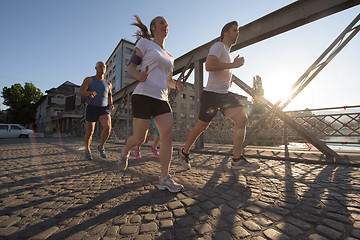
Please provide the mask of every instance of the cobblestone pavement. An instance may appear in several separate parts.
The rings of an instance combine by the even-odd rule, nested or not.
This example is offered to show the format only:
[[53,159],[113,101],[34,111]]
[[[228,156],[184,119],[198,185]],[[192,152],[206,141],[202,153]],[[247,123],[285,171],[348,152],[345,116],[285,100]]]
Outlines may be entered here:
[[83,161],[82,139],[64,138],[60,141],[52,138],[34,139],[0,139],[0,162],[1,170],[0,185],[0,239],[195,239],[314,239],[360,239],[360,175],[359,168],[348,165],[337,165],[311,164],[265,159],[248,159],[260,163],[261,168],[254,172],[233,172],[228,168],[229,156],[192,153],[192,169],[188,171],[182,170],[177,157],[173,159],[171,170],[177,180],[185,186],[185,190],[178,194],[157,190],[156,185],[159,172],[159,160],[150,152],[149,147],[142,147],[143,159],[138,160],[131,154],[128,170],[123,173],[116,172],[116,164],[122,144],[109,142],[106,146],[109,159],[101,159],[96,151],[96,142],[92,144],[94,161]]

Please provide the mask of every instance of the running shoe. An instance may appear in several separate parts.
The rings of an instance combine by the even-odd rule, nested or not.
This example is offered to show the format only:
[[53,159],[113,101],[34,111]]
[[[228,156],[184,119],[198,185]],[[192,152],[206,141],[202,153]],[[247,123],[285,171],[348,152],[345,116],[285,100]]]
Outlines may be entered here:
[[152,154],[153,152],[155,156],[158,157],[159,157],[159,152],[157,148],[152,147],[151,150]]
[[140,150],[137,150],[137,148],[134,152],[135,156],[137,159],[141,159],[142,158]]
[[124,156],[121,152],[121,154],[120,158],[117,163],[118,166],[118,170],[121,171],[125,171],[128,165],[128,156]]
[[174,193],[177,192],[181,191],[184,188],[183,185],[176,183],[170,175],[168,174],[166,177],[162,178],[159,177],[159,180],[158,189],[163,190],[167,189],[169,191]]
[[182,148],[180,155],[180,162],[183,167],[187,170],[189,170],[191,167],[189,159],[189,154],[187,154],[183,153],[183,149]]
[[107,155],[104,148],[100,149],[99,146],[97,149],[100,154],[101,157],[103,158],[107,158]]
[[240,160],[238,161],[231,160],[231,167],[234,169],[245,169],[251,171],[253,171],[259,169],[260,166],[259,165],[255,163],[251,163],[246,160],[243,156],[240,156]]
[[86,152],[85,150],[84,158],[85,156],[85,160],[93,160],[93,158],[91,154],[91,152]]

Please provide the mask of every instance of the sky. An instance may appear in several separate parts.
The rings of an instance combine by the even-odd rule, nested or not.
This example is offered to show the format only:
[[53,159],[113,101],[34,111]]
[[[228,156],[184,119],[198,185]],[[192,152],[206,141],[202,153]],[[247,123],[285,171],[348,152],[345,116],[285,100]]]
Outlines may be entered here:
[[[30,81],[45,94],[45,91],[58,86],[67,81],[80,85],[85,77],[95,75],[95,62],[106,61],[122,38],[134,42],[136,27],[132,26],[134,14],[137,14],[148,27],[151,20],[157,16],[165,16],[169,25],[169,34],[165,44],[166,49],[176,58],[218,37],[223,26],[228,22],[236,20],[240,26],[245,25],[287,5],[295,1],[275,0],[254,0],[250,1],[228,0],[217,1],[209,0],[184,0],[180,1],[150,0],[127,1],[115,0],[64,0],[60,1],[50,0],[14,0],[0,2],[0,90],[18,83],[22,85]],[[262,80],[266,98],[274,103],[280,98],[285,96],[291,86],[324,51],[360,12],[360,5],[354,7],[233,52],[232,59],[237,55],[245,57],[245,66],[232,71],[235,75],[251,86],[253,77],[259,75]],[[345,47],[320,73],[284,110],[295,110],[360,105],[360,70],[359,66],[360,34],[358,34]],[[238,86],[233,85],[231,91],[248,96]],[[0,110],[8,109],[0,96]],[[204,73],[204,85],[208,75]],[[187,80],[193,83],[193,76]]]

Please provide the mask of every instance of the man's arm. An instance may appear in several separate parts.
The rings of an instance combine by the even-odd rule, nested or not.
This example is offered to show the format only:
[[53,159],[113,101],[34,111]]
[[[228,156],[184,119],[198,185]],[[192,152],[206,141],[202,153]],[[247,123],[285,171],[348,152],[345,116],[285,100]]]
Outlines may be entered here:
[[86,77],[83,82],[81,86],[80,87],[78,94],[78,95],[82,97],[86,97],[88,96],[92,98],[94,98],[96,96],[96,92],[95,91],[89,92],[91,91],[87,91],[92,81],[92,78],[90,77]]
[[244,65],[244,59],[243,57],[239,57],[239,55],[233,60],[235,61],[228,63],[218,61],[220,60],[214,55],[208,55],[206,60],[205,67],[207,71],[219,71],[227,69],[238,68]]
[[107,80],[109,88],[108,97],[108,105],[110,106],[110,110],[113,110],[114,108],[112,94],[112,86],[110,82],[108,81]]

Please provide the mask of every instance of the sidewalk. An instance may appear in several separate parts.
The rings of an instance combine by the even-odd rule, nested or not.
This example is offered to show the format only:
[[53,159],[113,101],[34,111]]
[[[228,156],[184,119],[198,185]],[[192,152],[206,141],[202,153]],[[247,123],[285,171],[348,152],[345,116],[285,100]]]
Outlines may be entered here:
[[[0,179],[0,239],[179,239],[314,239],[360,239],[360,169],[354,164],[338,164],[310,163],[274,160],[267,156],[271,156],[276,160],[277,150],[247,148],[248,156],[257,156],[248,160],[252,162],[258,162],[262,168],[254,172],[232,171],[228,167],[230,147],[217,145],[207,145],[202,153],[192,153],[192,170],[183,171],[175,154],[170,171],[185,188],[181,193],[174,194],[167,191],[160,191],[156,187],[159,170],[159,159],[152,154],[148,146],[142,146],[143,159],[137,160],[132,152],[127,170],[123,174],[116,171],[116,162],[124,145],[110,141],[105,147],[110,158],[102,159],[96,151],[96,141],[92,145],[94,161],[83,161],[82,139],[63,138],[61,142],[52,138],[37,138],[33,139],[0,139],[0,164],[2,171]],[[297,158],[321,160],[321,156],[311,153],[296,153]],[[346,153],[354,160],[359,155]],[[175,143],[174,148],[180,148],[181,144]],[[261,152],[266,158],[259,158]]]

